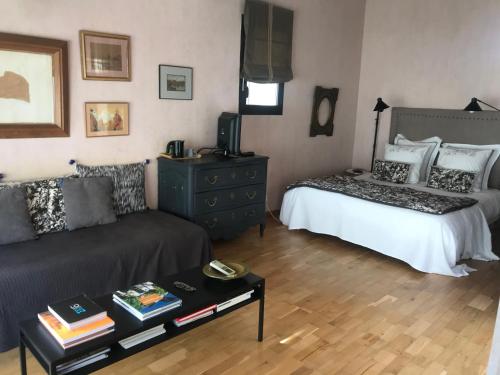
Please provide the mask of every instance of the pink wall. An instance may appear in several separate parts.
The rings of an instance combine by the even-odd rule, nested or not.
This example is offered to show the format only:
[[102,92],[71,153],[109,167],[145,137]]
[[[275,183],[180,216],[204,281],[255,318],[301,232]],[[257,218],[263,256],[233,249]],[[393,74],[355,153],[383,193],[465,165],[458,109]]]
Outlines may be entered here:
[[[353,155],[353,165],[368,168],[370,163],[375,114],[372,110],[379,95],[391,106],[462,109],[473,95],[495,105],[500,105],[500,49],[498,43],[500,36],[500,23],[498,19],[500,4],[499,0],[404,0],[367,0],[366,6],[358,105],[357,113],[355,145]],[[382,122],[378,153],[383,152],[383,144],[388,141],[388,134],[391,112],[382,113]]]
[[[240,23],[244,0],[84,0],[0,0],[2,12],[0,31],[63,39],[69,41],[71,137],[59,139],[32,139],[0,140],[0,172],[5,173],[8,181],[65,174],[73,171],[66,163],[71,158],[90,164],[121,163],[155,158],[170,139],[185,139],[188,148],[215,144],[217,116],[223,111],[237,111]],[[268,194],[272,208],[279,208],[284,186],[299,177],[328,173],[351,165],[361,48],[364,0],[309,0],[283,0],[278,2],[295,10],[294,59],[295,80],[286,84],[283,117],[245,117],[243,121],[243,148],[271,156]],[[132,65],[132,82],[85,81],[81,80],[78,32],[82,29],[131,35]],[[85,101],[128,101],[130,105],[130,136],[86,139],[84,127],[84,105]],[[308,138],[313,89],[315,85],[340,87],[340,96],[337,106],[334,137]],[[160,63],[194,67],[194,97],[192,101],[158,100],[158,67]],[[156,206],[156,162],[148,167],[147,182],[148,203]]]

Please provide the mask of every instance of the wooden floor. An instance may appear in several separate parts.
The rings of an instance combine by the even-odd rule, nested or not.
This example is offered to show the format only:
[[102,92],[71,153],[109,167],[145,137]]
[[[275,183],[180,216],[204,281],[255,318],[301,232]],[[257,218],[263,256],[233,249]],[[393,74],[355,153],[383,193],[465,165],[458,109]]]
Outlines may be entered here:
[[[257,230],[251,230],[235,241],[215,243],[217,257],[243,260],[251,265],[254,272],[267,278],[265,338],[263,343],[257,343],[257,304],[250,305],[234,313],[102,370],[100,374],[204,374],[208,375],[241,374],[305,375],[310,374],[468,374],[485,374],[500,288],[500,262],[468,262],[480,270],[468,277],[456,278],[425,274],[415,271],[403,263],[331,237],[316,235],[303,231],[291,231],[270,221],[264,239],[259,239]],[[0,354],[0,375],[18,374],[17,350]],[[28,363],[30,375],[43,373],[32,357]]]

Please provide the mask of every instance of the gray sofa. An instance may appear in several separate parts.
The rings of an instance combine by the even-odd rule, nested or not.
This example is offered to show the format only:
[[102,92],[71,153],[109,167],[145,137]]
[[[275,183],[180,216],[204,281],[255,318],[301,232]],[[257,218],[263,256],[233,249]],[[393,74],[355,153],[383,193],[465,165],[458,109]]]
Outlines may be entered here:
[[36,240],[0,246],[0,353],[18,345],[18,322],[35,317],[37,313],[47,310],[47,304],[68,298],[83,293],[93,297],[127,287],[135,283],[158,279],[160,275],[171,274],[206,263],[212,258],[211,244],[207,234],[201,227],[177,217],[155,210],[121,216],[116,223],[76,230],[45,234]]

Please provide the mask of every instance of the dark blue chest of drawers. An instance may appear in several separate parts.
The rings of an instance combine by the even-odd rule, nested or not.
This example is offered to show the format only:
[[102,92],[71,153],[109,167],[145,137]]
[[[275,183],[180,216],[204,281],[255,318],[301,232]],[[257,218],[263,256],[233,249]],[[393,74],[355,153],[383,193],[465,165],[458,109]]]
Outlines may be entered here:
[[158,158],[158,185],[159,209],[183,217],[200,225],[206,229],[212,239],[228,239],[233,238],[251,226],[260,225],[260,232],[262,236],[265,228],[265,212],[267,169],[268,158],[263,156],[228,158],[211,155],[207,155],[199,159],[187,160],[175,160],[163,158]]

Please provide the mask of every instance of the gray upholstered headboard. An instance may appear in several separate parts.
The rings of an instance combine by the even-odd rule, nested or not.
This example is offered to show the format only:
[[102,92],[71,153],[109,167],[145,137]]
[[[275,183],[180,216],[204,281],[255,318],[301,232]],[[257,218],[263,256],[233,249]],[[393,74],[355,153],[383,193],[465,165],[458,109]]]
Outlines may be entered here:
[[[434,136],[438,136],[442,138],[444,142],[452,143],[483,144],[500,144],[500,112],[492,111],[484,111],[471,113],[461,110],[409,108],[395,107],[392,111],[390,130],[390,143],[394,142],[394,138],[399,132],[408,138],[416,140]],[[497,161],[494,166],[491,172],[489,182],[489,187],[500,189],[500,161]]]

